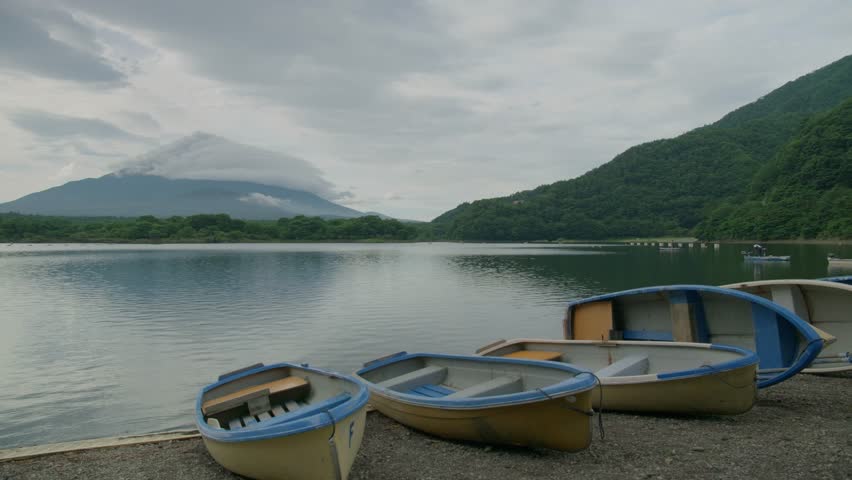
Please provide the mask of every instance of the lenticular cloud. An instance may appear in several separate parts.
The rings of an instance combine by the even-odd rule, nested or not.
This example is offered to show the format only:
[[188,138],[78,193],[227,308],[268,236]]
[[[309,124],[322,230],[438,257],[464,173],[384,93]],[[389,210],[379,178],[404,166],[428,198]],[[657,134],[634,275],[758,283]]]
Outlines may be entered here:
[[[117,173],[123,175],[152,175],[175,179],[246,181],[310,192],[327,199],[336,199],[338,195],[332,184],[323,178],[320,170],[303,159],[230,141],[218,136],[199,132],[154,150],[122,165]],[[254,198],[253,203],[264,200]]]

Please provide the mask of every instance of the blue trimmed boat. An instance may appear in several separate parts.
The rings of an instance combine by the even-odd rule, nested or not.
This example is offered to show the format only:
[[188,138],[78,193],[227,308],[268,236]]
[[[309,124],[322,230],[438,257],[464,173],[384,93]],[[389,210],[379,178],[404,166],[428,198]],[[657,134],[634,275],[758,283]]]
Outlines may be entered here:
[[444,438],[488,443],[538,447],[569,451],[586,449],[591,442],[592,392],[598,383],[592,374],[568,364],[508,358],[423,353],[413,354],[401,352],[369,363],[355,374],[366,382],[371,392],[371,405],[385,415],[409,427]]
[[247,477],[266,480],[301,479],[346,479],[363,438],[369,393],[365,385],[356,378],[292,363],[279,363],[267,366],[258,364],[225,374],[199,392],[196,402],[196,423],[205,445],[213,458],[228,470]]
[[641,288],[592,297],[569,303],[563,325],[565,339],[605,341],[610,340],[642,340],[708,343],[734,346],[757,352],[760,359],[757,388],[768,387],[791,377],[812,363],[823,348],[823,339],[809,324],[787,309],[756,295],[718,287],[698,285],[673,285]]
[[821,280],[852,285],[852,275],[847,275],[845,276],[839,276],[829,277],[821,279]]
[[608,341],[529,339],[500,340],[477,350],[479,355],[534,359],[570,363],[590,369],[598,377],[601,393],[592,395],[593,407],[608,410],[662,414],[715,415],[741,414],[751,409],[756,401],[757,391],[755,379],[759,359],[754,352],[731,346],[695,343],[636,341]]
[[789,310],[810,324],[825,341],[825,346],[818,357],[802,372],[807,373],[833,373],[847,371],[852,371],[852,320],[852,286],[837,282],[803,279],[785,279],[783,280],[768,280],[745,282],[722,286],[763,297]]

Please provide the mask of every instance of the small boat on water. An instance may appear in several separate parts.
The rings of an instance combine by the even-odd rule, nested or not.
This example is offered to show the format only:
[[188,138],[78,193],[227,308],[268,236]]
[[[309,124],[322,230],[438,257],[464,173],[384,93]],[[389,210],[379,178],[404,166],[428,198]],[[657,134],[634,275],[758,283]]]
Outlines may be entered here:
[[841,258],[836,256],[830,253],[827,258],[828,263],[830,267],[852,267],[852,258]]
[[852,285],[852,275],[847,275],[843,276],[839,276],[829,277],[821,279],[821,280],[850,285]]
[[750,251],[740,251],[745,261],[760,262],[785,262],[790,261],[790,256],[769,255],[767,249],[759,244],[755,244]]
[[759,296],[724,288],[700,285],[674,285],[641,288],[592,297],[569,303],[563,325],[564,339],[601,341],[622,340],[692,342],[734,346],[756,352],[760,359],[758,374],[758,388],[770,386],[791,377],[806,367],[817,357],[823,346],[823,340],[813,327],[788,310]]
[[371,405],[385,415],[407,426],[444,438],[487,443],[539,447],[568,451],[577,451],[587,448],[591,442],[592,392],[597,383],[593,375],[569,364],[506,358],[423,353],[413,354],[402,352],[366,364],[356,374],[366,382],[371,392]]
[[601,391],[592,395],[593,407],[605,410],[670,414],[739,414],[751,410],[758,392],[755,381],[758,359],[755,353],[737,347],[692,343],[636,341],[612,341],[515,339],[499,341],[476,350],[479,355],[566,362],[592,370],[599,379]]
[[823,338],[831,337],[834,341],[827,343],[820,354],[803,372],[808,373],[825,373],[852,370],[852,358],[849,353],[852,349],[852,285],[818,280],[772,280],[737,283],[723,286],[766,298],[788,309],[817,329],[818,333],[823,332]]
[[220,376],[218,380],[199,391],[196,402],[196,423],[205,445],[213,458],[225,468],[240,475],[257,479],[346,479],[360,446],[364,433],[369,392],[362,382],[352,377],[292,363],[280,363],[267,366],[258,364]]

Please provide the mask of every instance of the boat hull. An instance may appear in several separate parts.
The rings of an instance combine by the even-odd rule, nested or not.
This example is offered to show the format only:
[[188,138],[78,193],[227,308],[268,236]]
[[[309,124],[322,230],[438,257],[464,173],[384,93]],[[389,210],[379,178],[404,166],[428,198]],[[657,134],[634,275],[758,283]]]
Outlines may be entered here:
[[578,451],[587,448],[591,442],[591,422],[592,390],[577,394],[524,404],[472,409],[457,409],[435,408],[404,403],[376,392],[371,393],[371,404],[383,414],[407,426],[442,438],[496,444],[547,448],[565,451]]
[[[212,457],[225,468],[242,476],[262,480],[343,479],[347,478],[362,441],[366,424],[366,404],[352,414],[328,426],[299,434],[261,440],[237,442],[223,442],[202,436],[204,443]],[[332,440],[336,451],[336,461],[330,440]]]
[[602,396],[595,392],[593,396],[593,406],[601,409],[601,400],[604,411],[618,411],[664,414],[701,415],[733,415],[745,413],[753,407],[757,398],[756,365],[749,365],[729,371],[698,377],[664,380],[655,379],[638,383],[628,383],[622,384],[601,382]]

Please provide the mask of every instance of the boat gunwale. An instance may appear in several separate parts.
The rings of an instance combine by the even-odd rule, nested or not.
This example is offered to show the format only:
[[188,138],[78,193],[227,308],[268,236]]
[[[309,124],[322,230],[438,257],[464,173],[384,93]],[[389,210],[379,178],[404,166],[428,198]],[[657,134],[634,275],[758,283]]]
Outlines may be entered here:
[[[559,345],[591,345],[606,346],[633,345],[642,347],[683,348],[724,350],[740,354],[739,358],[692,369],[661,373],[612,377],[597,377],[602,386],[644,383],[652,381],[671,381],[713,375],[759,364],[759,356],[754,352],[738,347],[728,345],[685,342],[641,341],[631,340],[614,340],[603,342],[592,340],[584,340],[517,338],[504,341],[481,351],[478,355],[487,356],[488,353],[507,346],[528,343]],[[555,361],[553,363],[565,363]]]
[[[568,363],[552,362],[524,359],[431,353],[414,353],[400,352],[358,370],[355,374],[365,382],[372,393],[402,403],[423,407],[429,407],[450,410],[472,410],[497,407],[508,407],[555,399],[590,391],[598,385],[597,377],[587,370]],[[574,377],[537,389],[508,394],[479,397],[450,399],[443,397],[426,397],[408,394],[382,387],[361,377],[362,374],[385,366],[414,358],[424,357],[451,359],[487,363],[497,363],[517,365],[525,365],[559,370],[574,373]]]
[[[369,399],[369,391],[365,383],[356,377],[297,363],[282,362],[269,365],[262,365],[235,373],[225,375],[217,381],[202,388],[196,396],[195,415],[195,423],[201,435],[205,438],[221,442],[232,443],[263,440],[286,437],[330,426],[350,416],[366,406]],[[322,401],[315,405],[318,409],[306,417],[300,417],[288,421],[287,416],[277,417],[282,421],[262,422],[233,431],[213,428],[206,423],[201,407],[204,394],[213,389],[241,378],[265,371],[278,368],[291,368],[347,381],[358,387],[358,392],[338,405],[334,402],[336,395]],[[322,409],[324,404],[335,405],[332,409]]]
[[787,308],[759,296],[733,289],[706,285],[680,284],[659,286],[643,287],[604,294],[568,302],[567,307],[569,311],[578,305],[636,295],[650,294],[673,291],[693,290],[698,292],[715,293],[740,299],[755,303],[772,311],[790,323],[799,333],[805,342],[805,346],[794,361],[782,372],[769,378],[757,379],[758,388],[765,388],[787,380],[809,366],[823,348],[823,340],[809,324]]

